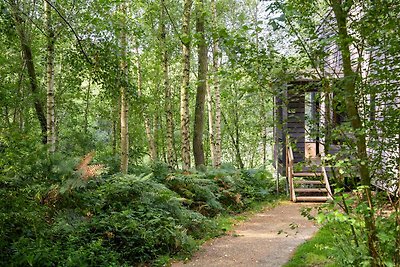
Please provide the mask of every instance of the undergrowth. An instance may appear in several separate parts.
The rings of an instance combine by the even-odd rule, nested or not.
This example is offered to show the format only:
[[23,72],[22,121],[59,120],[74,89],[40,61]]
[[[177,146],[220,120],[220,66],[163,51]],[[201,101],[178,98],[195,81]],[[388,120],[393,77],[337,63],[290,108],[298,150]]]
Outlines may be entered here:
[[[331,202],[327,203],[316,208],[316,215],[311,215],[311,208],[304,209],[302,214],[322,226],[321,230],[310,240],[299,247],[296,251],[294,256],[285,267],[298,266],[370,266],[371,257],[368,252],[368,233],[365,229],[364,216],[367,216],[369,207],[361,201],[361,197],[359,193],[360,189],[353,190],[353,192],[342,192],[336,188],[336,194]],[[399,236],[398,220],[398,211],[392,209],[388,203],[387,195],[382,192],[375,192],[373,201],[375,208],[374,212],[375,230],[378,238],[380,259],[383,263],[378,266],[400,266],[396,262],[399,247],[396,240]]]
[[335,242],[335,239],[333,235],[329,226],[325,226],[317,232],[315,236],[310,240],[301,245],[297,248],[293,257],[284,267],[299,267],[297,266],[310,267],[318,266],[331,267],[338,266],[338,262],[335,262],[335,258],[332,247]]
[[196,172],[190,173],[171,172],[161,163],[148,168],[141,167],[127,175],[104,173],[97,178],[86,181],[72,168],[78,161],[64,159],[59,156],[49,161],[44,158],[41,163],[37,162],[47,172],[39,172],[32,176],[30,171],[7,173],[2,169],[0,184],[0,266],[135,266],[146,263],[155,266],[163,266],[173,256],[187,257],[197,249],[199,241],[223,234],[229,227],[229,216],[247,210],[255,204],[264,201],[273,195],[274,183],[271,174],[263,170],[248,170],[242,171],[231,169],[209,170],[203,173]]

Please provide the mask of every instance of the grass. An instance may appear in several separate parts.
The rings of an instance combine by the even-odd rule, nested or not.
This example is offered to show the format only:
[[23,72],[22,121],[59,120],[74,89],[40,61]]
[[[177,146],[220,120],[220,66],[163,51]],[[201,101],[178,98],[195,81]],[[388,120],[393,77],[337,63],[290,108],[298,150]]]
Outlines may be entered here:
[[331,267],[338,266],[338,263],[334,259],[332,255],[333,251],[331,247],[334,243],[335,239],[330,230],[328,226],[324,226],[324,227],[320,229],[314,237],[297,248],[293,257],[284,267]]

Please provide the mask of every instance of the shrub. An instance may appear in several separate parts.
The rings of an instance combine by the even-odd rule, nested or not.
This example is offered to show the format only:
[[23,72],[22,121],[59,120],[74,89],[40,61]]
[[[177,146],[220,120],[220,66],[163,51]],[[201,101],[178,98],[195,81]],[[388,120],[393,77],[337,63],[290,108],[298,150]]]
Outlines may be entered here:
[[[335,261],[344,266],[369,266],[371,258],[368,249],[368,233],[365,227],[364,217],[370,215],[370,207],[360,199],[360,195],[359,191],[363,189],[360,188],[351,194],[341,192],[336,194],[333,202],[320,209],[317,218],[320,223],[327,225],[336,241],[329,245],[336,256]],[[386,193],[382,199],[378,193],[373,200],[375,208],[373,214],[375,222],[375,228],[377,235],[376,245],[379,245],[379,257],[382,262],[382,266],[397,266],[398,248],[398,240],[399,236],[398,220],[399,216],[398,211],[394,210],[388,211],[389,205],[383,203],[388,202]],[[342,210],[338,209],[339,206]]]
[[35,178],[25,179],[15,177],[0,180],[0,249],[0,265],[23,266],[134,266],[140,263],[162,264],[169,257],[178,253],[189,254],[195,250],[198,244],[197,240],[220,233],[214,221],[208,218],[224,213],[234,213],[244,210],[254,201],[262,200],[267,196],[270,176],[262,171],[210,170],[205,173],[170,173],[164,164],[157,164],[149,168],[137,168],[134,175],[107,175],[86,181],[73,168],[80,159],[66,159],[59,155],[55,155],[43,166],[48,166],[47,176],[40,180]]

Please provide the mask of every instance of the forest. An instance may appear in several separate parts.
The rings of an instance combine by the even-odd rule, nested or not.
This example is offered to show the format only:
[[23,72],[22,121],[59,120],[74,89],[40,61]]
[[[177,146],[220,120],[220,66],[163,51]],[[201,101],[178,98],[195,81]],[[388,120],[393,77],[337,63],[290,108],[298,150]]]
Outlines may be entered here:
[[286,122],[278,111],[284,106],[289,114],[287,89],[296,81],[310,81],[317,90],[314,98],[319,115],[304,118],[307,138],[319,141],[321,159],[331,169],[332,200],[318,208],[318,215],[303,212],[335,236],[335,242],[327,244],[335,258],[335,266],[400,266],[400,38],[400,5],[397,0],[136,0],[71,0],[1,0],[0,8],[0,266],[168,266],[172,258],[188,258],[204,241],[224,234],[226,218],[287,197],[287,178],[279,170],[279,145],[286,142],[277,137],[278,130],[286,134],[286,141],[297,141],[288,135]]

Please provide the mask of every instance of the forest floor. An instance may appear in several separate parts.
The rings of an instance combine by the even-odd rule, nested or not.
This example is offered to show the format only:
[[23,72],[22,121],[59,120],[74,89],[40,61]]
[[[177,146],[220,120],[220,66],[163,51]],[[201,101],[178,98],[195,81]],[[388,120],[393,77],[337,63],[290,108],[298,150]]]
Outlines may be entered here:
[[253,215],[238,225],[229,233],[225,236],[206,242],[190,261],[173,263],[172,267],[187,267],[191,266],[208,267],[237,267],[244,266],[248,267],[255,266],[275,267],[283,265],[289,261],[297,247],[304,242],[312,237],[318,229],[316,225],[301,215],[301,208],[314,206],[317,204],[284,202],[273,209],[267,209],[262,212]]

